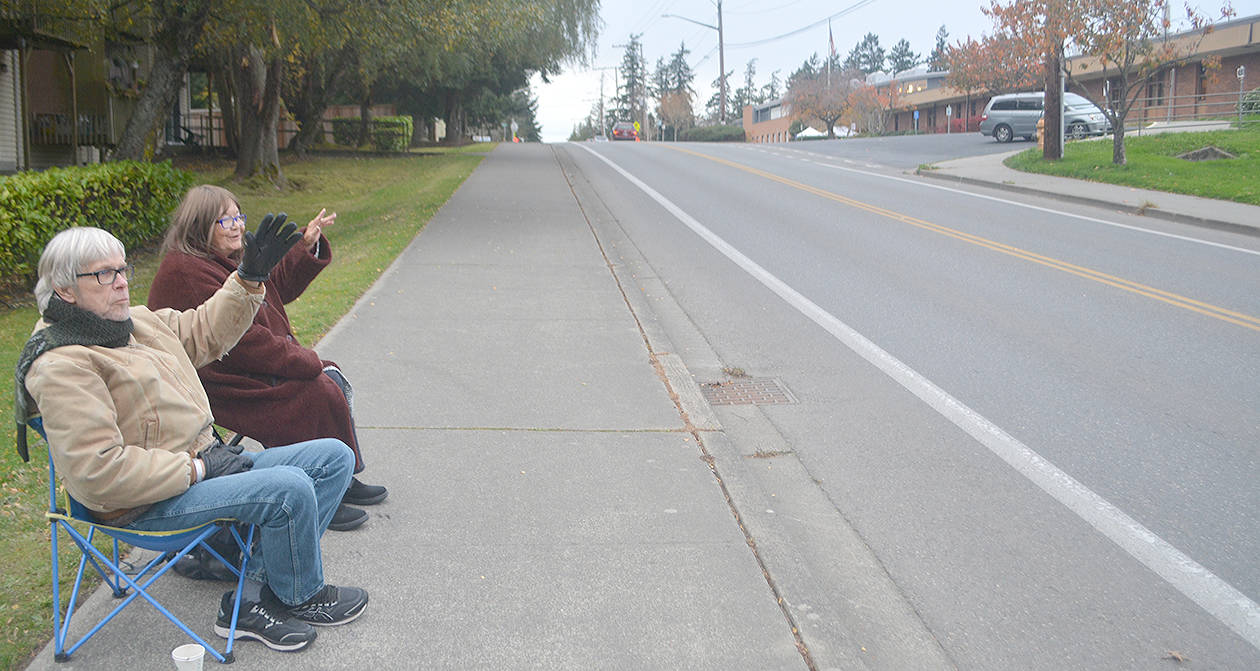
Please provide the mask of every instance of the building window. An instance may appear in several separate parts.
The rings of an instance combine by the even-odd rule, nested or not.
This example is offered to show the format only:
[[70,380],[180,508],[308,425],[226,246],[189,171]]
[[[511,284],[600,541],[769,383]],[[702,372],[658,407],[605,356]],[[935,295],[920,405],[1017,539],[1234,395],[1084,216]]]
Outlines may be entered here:
[[1164,90],[1164,84],[1165,74],[1161,73],[1155,77],[1148,83],[1146,93],[1146,107],[1163,106]]
[[1198,65],[1195,92],[1198,101],[1205,101],[1207,90],[1207,68],[1201,61]]

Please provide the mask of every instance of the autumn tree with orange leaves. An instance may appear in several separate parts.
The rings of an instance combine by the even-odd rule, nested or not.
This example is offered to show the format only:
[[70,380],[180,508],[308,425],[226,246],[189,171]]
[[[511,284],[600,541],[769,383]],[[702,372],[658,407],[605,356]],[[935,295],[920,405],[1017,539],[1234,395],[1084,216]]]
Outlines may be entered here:
[[894,113],[900,98],[898,89],[899,83],[895,78],[878,87],[869,85],[862,86],[855,94],[853,98],[853,111],[860,128],[866,132],[877,135],[881,135],[888,131],[888,122]]
[[[961,90],[995,92],[1033,87],[1035,64],[1041,63],[1040,84],[1045,92],[1045,158],[1059,158],[1059,78],[1068,50],[1080,53],[1083,66],[1093,58],[1101,67],[1104,79],[1119,82],[1111,90],[1111,101],[1097,100],[1065,70],[1066,86],[1088,98],[1102,109],[1113,127],[1113,164],[1125,165],[1124,123],[1147,81],[1163,69],[1184,61],[1197,52],[1198,40],[1167,41],[1162,39],[1170,25],[1164,16],[1170,0],[1007,0],[991,0],[991,5],[983,10],[994,22],[994,34],[977,42],[970,40],[952,47],[950,83]],[[1193,29],[1210,32],[1212,23],[1187,6],[1186,17]],[[1222,19],[1233,14],[1227,4],[1221,10]],[[985,70],[1008,70],[998,76]]]
[[[1083,25],[1081,18],[1085,5],[1101,0],[1011,0],[1004,4],[998,0],[991,0],[990,7],[981,9],[994,22],[994,35],[983,37],[979,43],[969,39],[951,49],[950,59],[951,69],[957,65],[962,70],[954,80],[955,86],[967,92],[978,91],[996,92],[1041,87],[1046,93],[1045,101],[1044,158],[1060,159],[1059,114],[1059,76],[1065,51]],[[1003,72],[985,73],[985,68]]]
[[945,59],[948,71],[945,84],[965,93],[992,95],[1009,92],[1033,90],[1042,86],[1042,63],[1032,57],[1032,53],[1016,40],[1008,36],[985,37],[979,42],[970,37],[947,48]]
[[807,123],[818,120],[825,124],[828,138],[835,138],[834,125],[842,118],[854,111],[859,95],[866,86],[864,75],[860,70],[849,68],[834,68],[829,73],[825,67],[810,71],[798,70],[790,80],[786,100],[791,108],[793,117]]
[[[1197,39],[1162,40],[1170,25],[1165,17],[1167,0],[1089,0],[1081,27],[1075,36],[1076,44],[1082,53],[1096,58],[1101,66],[1103,79],[1112,82],[1109,101],[1093,100],[1103,110],[1113,127],[1113,165],[1124,165],[1127,161],[1124,142],[1125,121],[1149,80],[1167,67],[1183,63],[1196,53],[1203,37],[1212,31],[1213,23],[1186,5],[1186,18],[1193,30],[1200,31]],[[1227,3],[1220,11],[1220,19],[1226,19],[1233,15],[1232,9]]]

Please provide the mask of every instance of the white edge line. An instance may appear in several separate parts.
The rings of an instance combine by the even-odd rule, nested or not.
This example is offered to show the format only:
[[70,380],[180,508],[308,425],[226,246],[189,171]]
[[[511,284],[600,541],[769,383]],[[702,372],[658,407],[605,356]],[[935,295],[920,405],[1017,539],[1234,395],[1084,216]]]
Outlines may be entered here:
[[1215,247],[1242,253],[1260,256],[1260,251],[1145,228],[1072,213],[982,194],[937,184],[869,171],[850,168],[823,161],[800,158],[821,166],[878,178],[897,181],[924,187],[1025,208],[1052,214],[1134,231],[1159,236]]
[[655,190],[612,161],[589,148],[581,147],[614,169],[726,257],[863,358],[937,411],[1043,490],[1252,645],[1260,650],[1260,606],[1249,598],[1009,434],[758,265]]

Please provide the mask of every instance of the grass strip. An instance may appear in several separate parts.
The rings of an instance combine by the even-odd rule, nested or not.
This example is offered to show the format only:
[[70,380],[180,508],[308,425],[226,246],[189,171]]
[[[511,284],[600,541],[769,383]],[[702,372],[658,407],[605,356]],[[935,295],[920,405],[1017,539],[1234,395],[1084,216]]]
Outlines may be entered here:
[[[1005,165],[1017,170],[1197,196],[1260,205],[1260,123],[1247,125],[1245,129],[1202,132],[1168,133],[1126,138],[1127,165],[1112,165],[1112,143],[1109,136],[1099,139],[1066,143],[1064,159],[1057,161],[1045,161],[1036,147],[1006,159]],[[1187,161],[1176,156],[1208,146],[1215,146],[1236,156],[1236,158],[1205,161]]]
[[[323,207],[338,213],[337,222],[325,232],[333,246],[334,260],[300,298],[286,308],[302,344],[312,345],[342,317],[464,181],[483,157],[466,149],[457,151],[427,151],[420,155],[380,158],[327,156],[287,162],[283,168],[291,185],[282,192],[265,182],[239,184],[230,181],[233,165],[225,161],[189,161],[180,166],[197,174],[199,182],[218,184],[236,193],[253,226],[266,212],[286,212],[302,226]],[[42,441],[32,438],[32,463],[23,463],[16,454],[14,430],[0,431],[0,669],[21,668],[52,636],[51,569],[48,525],[43,516],[47,503],[47,455]],[[11,371],[38,317],[31,295],[24,295],[0,312],[0,370]],[[144,304],[160,258],[151,250],[132,250],[127,255],[138,266],[131,287],[132,304]],[[13,408],[13,384],[0,385],[0,408]],[[62,552],[63,577],[73,554]],[[482,152],[494,145],[475,145]],[[208,614],[215,604],[206,604]]]

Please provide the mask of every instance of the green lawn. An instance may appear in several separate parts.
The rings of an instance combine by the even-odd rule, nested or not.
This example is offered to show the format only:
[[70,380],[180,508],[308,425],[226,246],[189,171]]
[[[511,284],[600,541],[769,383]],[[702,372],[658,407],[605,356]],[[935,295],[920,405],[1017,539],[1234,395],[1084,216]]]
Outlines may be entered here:
[[[236,184],[229,181],[233,166],[225,161],[199,161],[180,166],[197,173],[200,181],[224,185],[237,195],[253,226],[265,212],[287,211],[291,219],[304,225],[323,206],[338,213],[337,223],[325,232],[334,246],[334,261],[288,311],[301,342],[309,345],[325,334],[394,259],[480,162],[482,156],[474,152],[492,150],[492,144],[454,150],[427,150],[415,156],[383,158],[323,157],[281,163],[291,188],[279,193],[269,184]],[[24,464],[16,454],[12,427],[0,436],[0,670],[20,667],[51,638],[52,624],[48,525],[42,516],[47,504],[47,458],[43,443],[32,440],[32,463]],[[0,310],[0,370],[12,371],[38,315],[28,294]],[[133,304],[144,304],[159,260],[152,251],[129,250],[129,259],[138,265],[131,293]],[[12,408],[13,385],[0,385],[0,408]]]
[[[1260,123],[1248,125],[1245,129],[1204,132],[1169,133],[1126,138],[1127,165],[1119,166],[1112,165],[1112,143],[1110,138],[1066,143],[1064,159],[1058,161],[1044,161],[1039,150],[1034,148],[1008,158],[1005,165],[1017,170],[1090,180],[1140,188],[1172,192],[1260,205]],[[1194,162],[1175,158],[1180,154],[1214,145],[1238,157],[1233,159]]]

